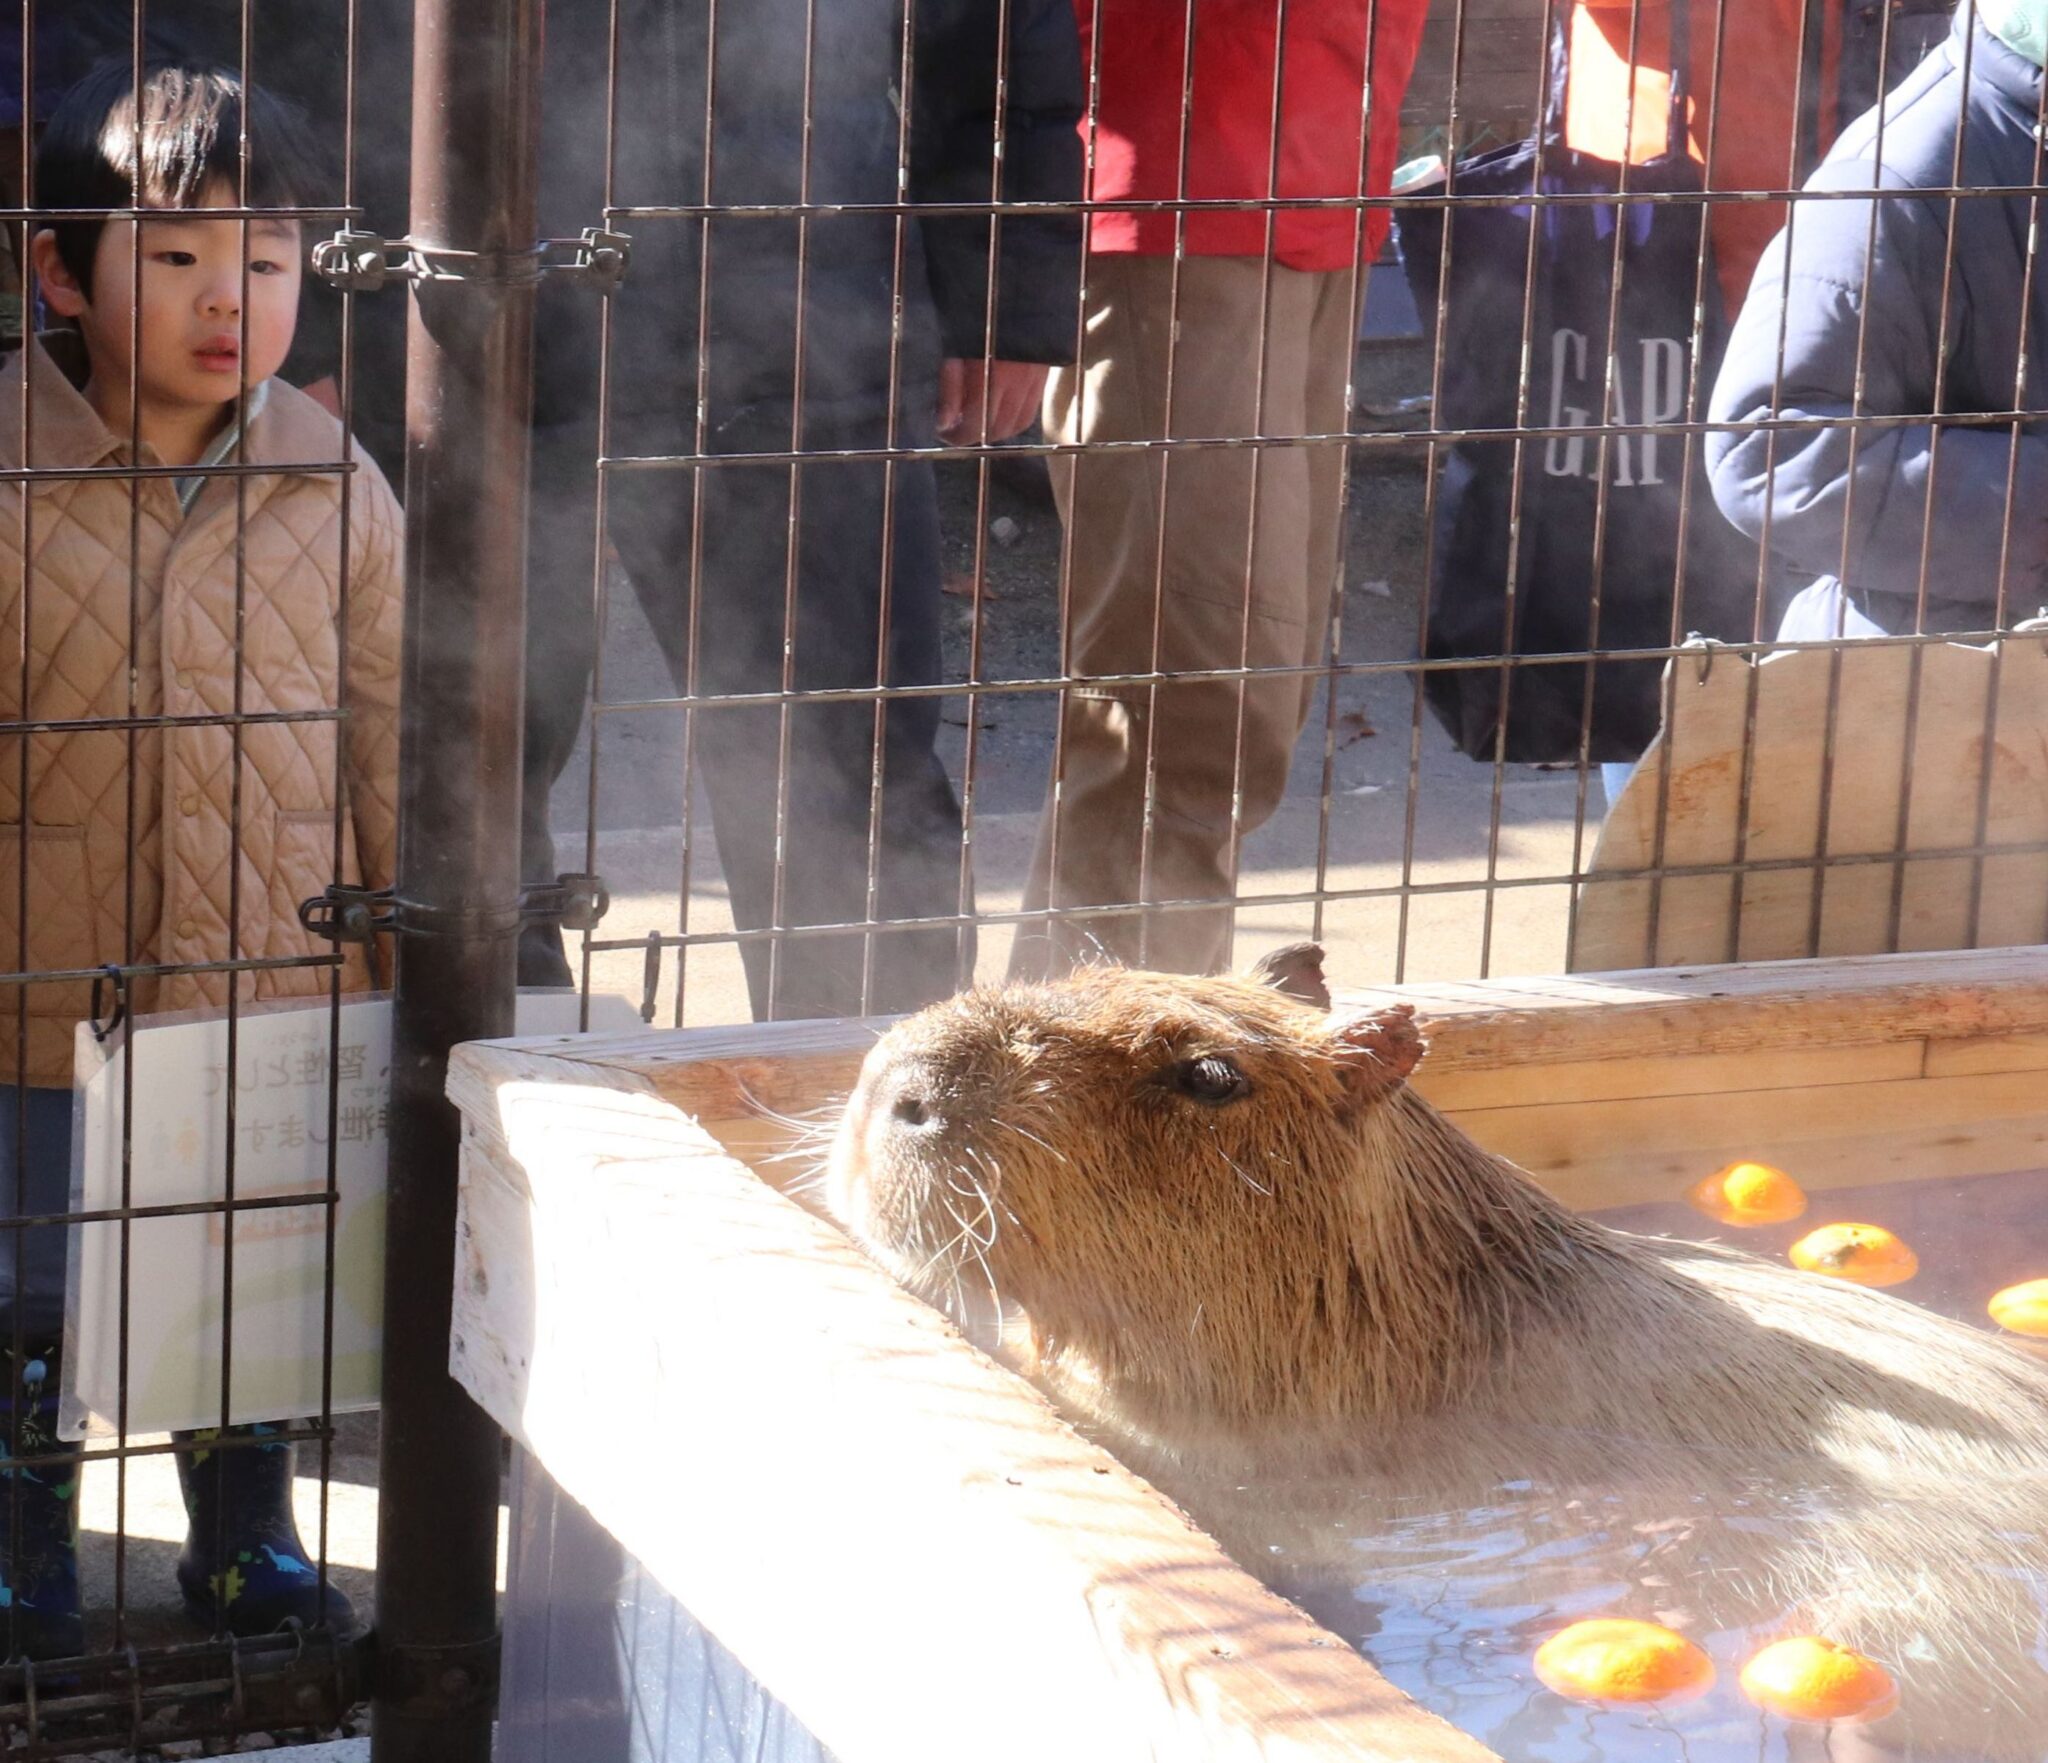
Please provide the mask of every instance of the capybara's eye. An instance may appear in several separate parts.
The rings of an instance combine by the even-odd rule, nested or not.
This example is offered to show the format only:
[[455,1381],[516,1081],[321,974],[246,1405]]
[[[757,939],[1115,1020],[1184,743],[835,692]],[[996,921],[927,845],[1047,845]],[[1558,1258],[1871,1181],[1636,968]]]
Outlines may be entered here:
[[1197,1101],[1213,1105],[1228,1102],[1248,1093],[1251,1086],[1247,1078],[1232,1061],[1219,1055],[1208,1055],[1181,1062],[1174,1070],[1174,1082],[1182,1093]]

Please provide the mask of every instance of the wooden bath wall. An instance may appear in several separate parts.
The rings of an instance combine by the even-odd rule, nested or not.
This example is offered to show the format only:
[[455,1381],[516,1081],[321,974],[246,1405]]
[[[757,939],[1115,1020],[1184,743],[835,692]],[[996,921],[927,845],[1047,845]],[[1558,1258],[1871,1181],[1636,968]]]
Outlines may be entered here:
[[[1754,662],[1707,648],[1675,659],[1667,677],[1669,718],[1605,821],[1577,904],[1568,965],[1578,970],[2038,944],[2048,933],[2048,670],[2048,637],[2029,633],[1994,647],[1853,645],[1842,651],[1777,652]],[[1983,860],[1917,854],[1983,848]],[[1662,878],[1630,873],[1661,867]]]
[[[486,1044],[458,1050],[448,1086],[464,1117],[461,1217],[450,1368],[476,1400],[845,1763],[1171,1758],[1488,1763],[1494,1754],[1406,1700],[1353,1651],[1255,1582],[1167,1502],[870,1265],[838,1232],[775,1191],[786,1133],[764,1114],[808,1112],[849,1085],[875,1025],[828,1022]],[[1737,1155],[1790,1163],[1810,1189],[2048,1166],[2048,948],[1516,980],[1348,993],[1345,1003],[1415,1002],[1433,1040],[1417,1085],[1483,1143],[1519,1161],[1575,1206],[1659,1201]]]

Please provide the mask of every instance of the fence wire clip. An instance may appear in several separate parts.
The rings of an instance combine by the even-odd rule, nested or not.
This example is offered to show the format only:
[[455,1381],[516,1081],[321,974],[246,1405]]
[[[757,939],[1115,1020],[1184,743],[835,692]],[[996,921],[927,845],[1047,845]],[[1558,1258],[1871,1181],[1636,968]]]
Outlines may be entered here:
[[1688,633],[1680,647],[1693,655],[1695,662],[1696,684],[1703,686],[1710,676],[1716,652],[1723,646],[1703,633],[1694,631]]
[[335,943],[373,945],[377,936],[394,928],[394,916],[390,909],[394,896],[392,889],[368,889],[331,885],[322,896],[302,901],[298,910],[300,923],[310,936]]
[[520,891],[520,913],[528,921],[553,922],[565,930],[581,932],[595,930],[609,910],[611,902],[608,886],[600,875],[579,872],[561,874],[554,883],[529,886]]
[[424,245],[408,239],[387,239],[375,233],[345,228],[315,246],[310,257],[314,273],[334,288],[351,293],[377,292],[394,280],[415,283],[468,283],[499,286],[531,286],[552,275],[575,280],[607,298],[620,286],[630,261],[631,241],[629,235],[593,226],[574,239],[546,239],[518,252],[474,252]]
[[[128,1014],[127,976],[118,965],[109,963],[92,979],[90,999],[90,1026],[96,1042],[104,1044],[118,1031]],[[102,986],[111,986],[113,1001],[112,1012],[102,1020]]]
[[[345,292],[373,292],[382,288],[394,275],[402,277],[407,273],[404,255],[407,249],[405,241],[390,241],[373,232],[344,228],[331,238],[315,244],[310,257],[314,274],[329,285]],[[401,254],[394,263],[393,251]]]
[[541,242],[541,266],[544,273],[563,275],[608,298],[620,286],[630,265],[631,243],[629,235],[602,228],[586,228],[576,240],[552,239]]

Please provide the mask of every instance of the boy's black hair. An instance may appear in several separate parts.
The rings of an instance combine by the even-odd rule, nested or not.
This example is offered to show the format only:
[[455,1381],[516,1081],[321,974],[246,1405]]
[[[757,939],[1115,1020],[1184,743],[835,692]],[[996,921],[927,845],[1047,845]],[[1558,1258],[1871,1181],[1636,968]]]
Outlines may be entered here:
[[[217,65],[159,57],[144,62],[139,89],[132,60],[117,57],[98,64],[55,107],[36,149],[34,205],[49,209],[191,208],[217,183],[242,193],[248,207],[294,207],[312,202],[318,166],[306,126],[294,108],[253,85],[245,95],[238,74]],[[93,264],[104,219],[52,221],[59,257],[89,298]],[[241,183],[244,116],[250,141],[246,187]]]

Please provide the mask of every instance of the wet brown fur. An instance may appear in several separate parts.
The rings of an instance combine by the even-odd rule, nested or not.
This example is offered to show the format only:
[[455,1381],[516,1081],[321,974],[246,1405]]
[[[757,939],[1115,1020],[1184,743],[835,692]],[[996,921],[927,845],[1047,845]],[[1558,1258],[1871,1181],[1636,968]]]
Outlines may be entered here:
[[[955,1304],[986,1285],[1028,1314],[1039,1374],[1068,1405],[1226,1533],[1234,1520],[1204,1509],[1204,1497],[1245,1478],[1360,1476],[1447,1490],[1509,1476],[1597,1486],[1623,1473],[1691,1488],[1761,1472],[1827,1491],[1840,1519],[1792,1560],[1758,1561],[1753,1577],[1847,1638],[1897,1648],[1941,1629],[2028,1708],[2020,1730],[2048,1731],[2029,1597],[1981,1567],[2002,1553],[2036,1565],[2048,1523],[2048,1367],[2013,1346],[1890,1296],[1717,1248],[1621,1233],[1568,1211],[1514,1166],[1483,1151],[1404,1084],[1423,1044],[1409,1017],[1334,1015],[1250,980],[1195,980],[1102,969],[1057,984],[971,992],[901,1024],[876,1047],[842,1125],[830,1186],[835,1211],[908,1283]],[[1176,1068],[1211,1053],[1235,1062],[1250,1090],[1218,1106],[1176,1090]],[[927,1114],[909,1134],[890,1112],[907,1095]]]

